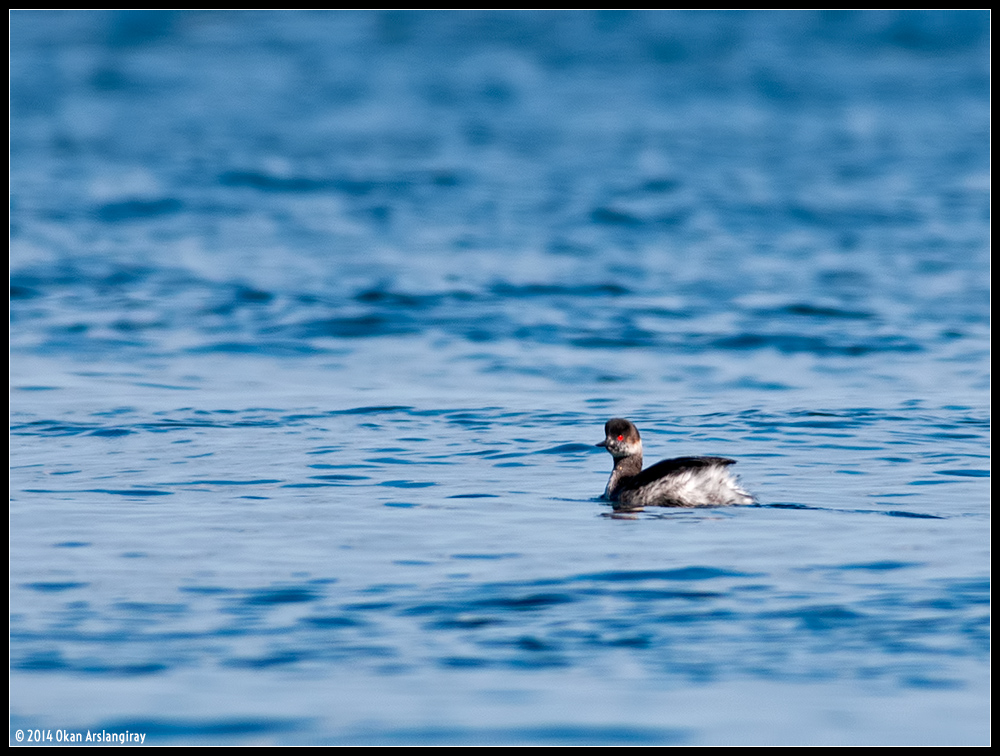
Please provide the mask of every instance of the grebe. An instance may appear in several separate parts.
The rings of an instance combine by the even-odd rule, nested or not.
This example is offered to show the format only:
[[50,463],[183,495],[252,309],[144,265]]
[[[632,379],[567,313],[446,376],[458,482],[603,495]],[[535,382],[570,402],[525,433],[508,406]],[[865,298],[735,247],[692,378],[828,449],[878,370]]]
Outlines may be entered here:
[[608,421],[605,426],[605,440],[596,446],[605,447],[614,459],[614,466],[603,497],[612,502],[615,510],[636,510],[648,506],[679,507],[696,507],[750,504],[755,500],[727,469],[735,460],[719,457],[682,457],[662,461],[646,469],[642,470],[642,443],[636,426],[626,419],[616,418]]

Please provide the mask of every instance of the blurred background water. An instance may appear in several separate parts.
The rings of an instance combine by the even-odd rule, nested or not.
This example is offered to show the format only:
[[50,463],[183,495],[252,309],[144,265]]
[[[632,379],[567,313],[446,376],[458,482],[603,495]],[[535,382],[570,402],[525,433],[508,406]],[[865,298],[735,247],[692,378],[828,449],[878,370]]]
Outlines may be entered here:
[[[989,741],[989,11],[672,12],[20,11],[11,13],[11,730],[145,732],[147,743],[981,745]],[[760,506],[613,517],[600,501],[611,459],[595,446],[609,416],[631,417],[643,431],[648,461],[694,453],[729,455]]]

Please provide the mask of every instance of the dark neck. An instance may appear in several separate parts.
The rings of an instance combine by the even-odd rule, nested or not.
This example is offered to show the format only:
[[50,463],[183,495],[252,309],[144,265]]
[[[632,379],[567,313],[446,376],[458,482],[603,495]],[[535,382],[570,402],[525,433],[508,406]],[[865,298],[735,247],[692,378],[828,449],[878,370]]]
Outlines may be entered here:
[[610,499],[615,499],[617,491],[627,479],[640,473],[642,469],[642,454],[640,453],[620,458],[615,459],[614,463],[614,467],[606,489],[605,496]]

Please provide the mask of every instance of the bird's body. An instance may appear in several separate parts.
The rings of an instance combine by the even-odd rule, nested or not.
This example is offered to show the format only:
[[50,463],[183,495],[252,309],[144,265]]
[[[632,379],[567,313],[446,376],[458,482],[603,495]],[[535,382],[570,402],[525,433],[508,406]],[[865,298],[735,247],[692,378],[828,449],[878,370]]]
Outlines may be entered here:
[[696,456],[665,460],[642,470],[642,444],[637,428],[628,420],[617,418],[608,421],[605,426],[605,440],[597,445],[606,448],[614,459],[614,467],[603,497],[612,502],[616,510],[632,510],[650,506],[677,507],[696,507],[750,504],[755,501],[727,468],[736,462],[729,458]]

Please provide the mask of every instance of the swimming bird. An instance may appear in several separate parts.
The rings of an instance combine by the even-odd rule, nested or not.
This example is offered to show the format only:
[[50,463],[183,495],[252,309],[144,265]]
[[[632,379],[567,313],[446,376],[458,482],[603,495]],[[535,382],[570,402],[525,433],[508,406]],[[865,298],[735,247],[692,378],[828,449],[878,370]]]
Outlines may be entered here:
[[615,510],[636,510],[648,506],[679,507],[696,507],[750,504],[754,502],[753,496],[743,489],[736,478],[727,468],[736,461],[728,458],[696,456],[664,460],[646,469],[642,470],[642,444],[638,429],[631,421],[615,417],[605,424],[605,440],[595,446],[604,447],[614,458],[614,467],[602,498],[612,502]]

